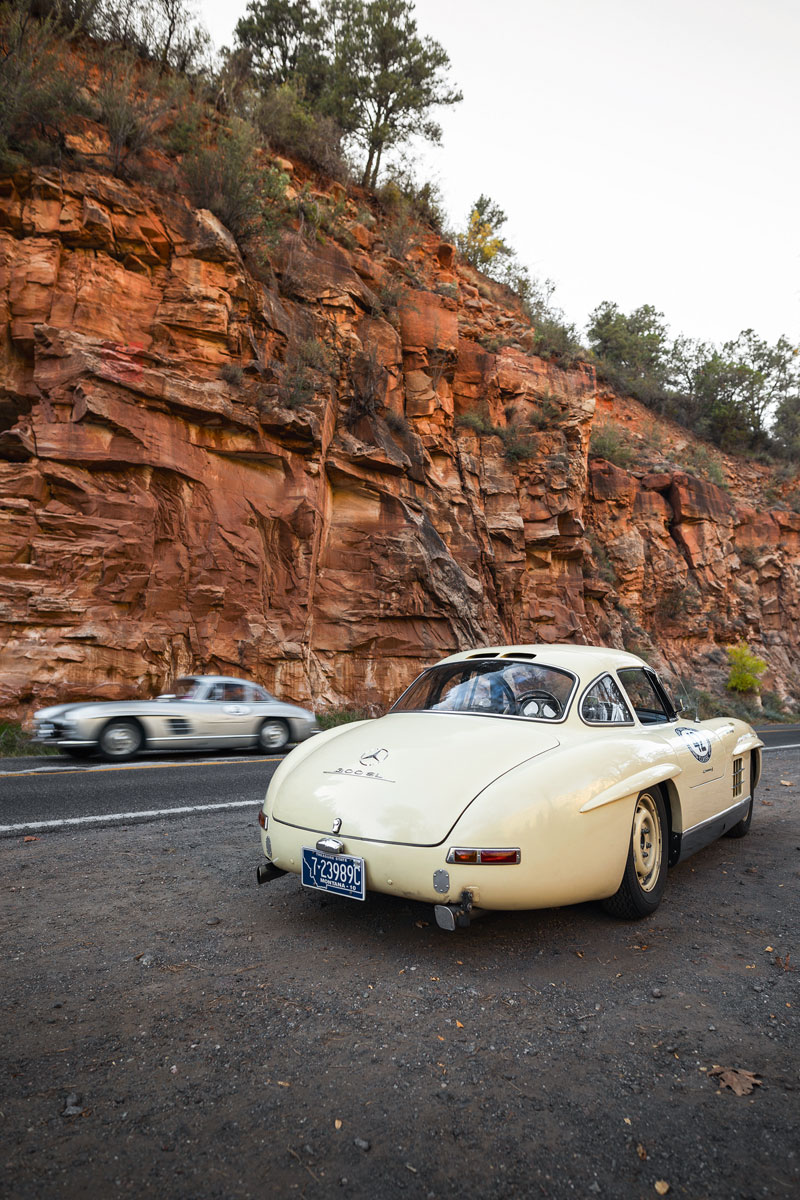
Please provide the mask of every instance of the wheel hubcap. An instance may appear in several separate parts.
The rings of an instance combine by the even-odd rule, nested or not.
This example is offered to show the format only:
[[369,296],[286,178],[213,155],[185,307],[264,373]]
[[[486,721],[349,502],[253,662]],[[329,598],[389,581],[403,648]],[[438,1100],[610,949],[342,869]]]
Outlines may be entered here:
[[639,884],[644,891],[651,891],[657,882],[661,860],[661,826],[655,801],[650,795],[644,794],[638,801],[634,816],[632,842],[634,863]]
[[276,723],[272,723],[262,728],[261,737],[262,744],[267,748],[272,749],[277,749],[284,745],[286,740],[286,732],[282,725]]
[[138,737],[135,729],[130,726],[116,726],[106,732],[104,739],[104,746],[107,751],[113,754],[125,754],[132,753],[138,746]]

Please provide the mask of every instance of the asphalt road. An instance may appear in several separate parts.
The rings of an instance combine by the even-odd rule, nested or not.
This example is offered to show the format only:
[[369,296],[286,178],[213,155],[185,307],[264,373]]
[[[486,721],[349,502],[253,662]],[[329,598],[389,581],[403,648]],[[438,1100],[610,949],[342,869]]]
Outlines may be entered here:
[[[332,1200],[646,1200],[796,1200],[800,1193],[800,972],[796,969],[800,926],[800,753],[768,751],[748,837],[716,842],[671,871],[664,899],[653,919],[615,922],[593,903],[533,912],[492,913],[452,935],[436,927],[430,906],[374,894],[361,903],[313,893],[291,875],[257,888],[254,869],[261,856],[256,815],[249,807],[125,825],[82,825],[0,839],[0,1193],[9,1200],[114,1200],[158,1196],[168,1200],[262,1200],[264,1196]],[[256,802],[272,763],[222,760],[211,768],[194,763],[112,772],[55,772],[39,776],[40,786],[66,803],[59,789],[106,788],[110,779],[196,801],[203,777],[226,795],[253,786]]]
[[107,825],[220,809],[252,807],[254,815],[263,800],[269,780],[281,760],[280,756],[235,757],[219,755],[206,757],[195,756],[178,759],[148,759],[123,765],[94,762],[77,766],[72,761],[51,757],[34,759],[0,760],[0,835],[10,836],[42,829],[73,828],[82,824]]
[[[219,754],[149,757],[127,764],[107,764],[97,760],[78,764],[71,760],[53,756],[0,760],[0,836],[90,825],[108,825],[183,816],[214,809],[258,808],[281,756]],[[784,726],[759,729],[767,751],[800,749],[800,726]]]
[[800,748],[800,725],[786,725],[765,727],[755,729],[767,748]]

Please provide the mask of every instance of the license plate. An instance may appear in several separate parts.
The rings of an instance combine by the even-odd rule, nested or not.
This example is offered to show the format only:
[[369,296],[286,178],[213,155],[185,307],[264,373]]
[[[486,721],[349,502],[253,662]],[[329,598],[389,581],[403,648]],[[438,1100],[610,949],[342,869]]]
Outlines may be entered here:
[[301,881],[304,886],[346,897],[361,900],[365,899],[364,859],[358,857],[340,854],[326,854],[305,846],[302,851],[302,868]]

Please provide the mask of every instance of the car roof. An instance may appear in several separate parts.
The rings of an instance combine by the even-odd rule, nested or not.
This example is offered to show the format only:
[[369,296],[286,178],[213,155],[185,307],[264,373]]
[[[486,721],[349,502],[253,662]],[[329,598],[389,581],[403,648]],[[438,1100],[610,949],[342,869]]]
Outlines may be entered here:
[[477,648],[457,653],[441,660],[446,663],[485,658],[528,660],[547,666],[557,667],[582,675],[596,675],[605,671],[628,667],[639,667],[648,665],[638,656],[623,650],[612,648],[581,645],[536,643]]

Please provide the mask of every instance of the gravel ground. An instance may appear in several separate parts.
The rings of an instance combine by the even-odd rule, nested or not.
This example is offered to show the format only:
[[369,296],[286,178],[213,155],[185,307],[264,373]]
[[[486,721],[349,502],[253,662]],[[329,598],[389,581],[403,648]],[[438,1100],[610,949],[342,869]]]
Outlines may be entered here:
[[[1,1157],[5,1197],[265,1197],[652,1197],[662,1193],[693,1198],[800,1196],[800,1078],[797,940],[800,929],[800,753],[789,751],[767,754],[751,832],[743,841],[722,840],[674,870],[656,918],[633,924],[615,922],[594,905],[529,913],[492,914],[453,935],[437,930],[430,907],[374,896],[364,904],[323,899],[287,877],[258,890],[254,870],[260,855],[254,811],[0,842],[3,983]],[[739,1096],[710,1075],[715,1065],[755,1072],[762,1084]]]

